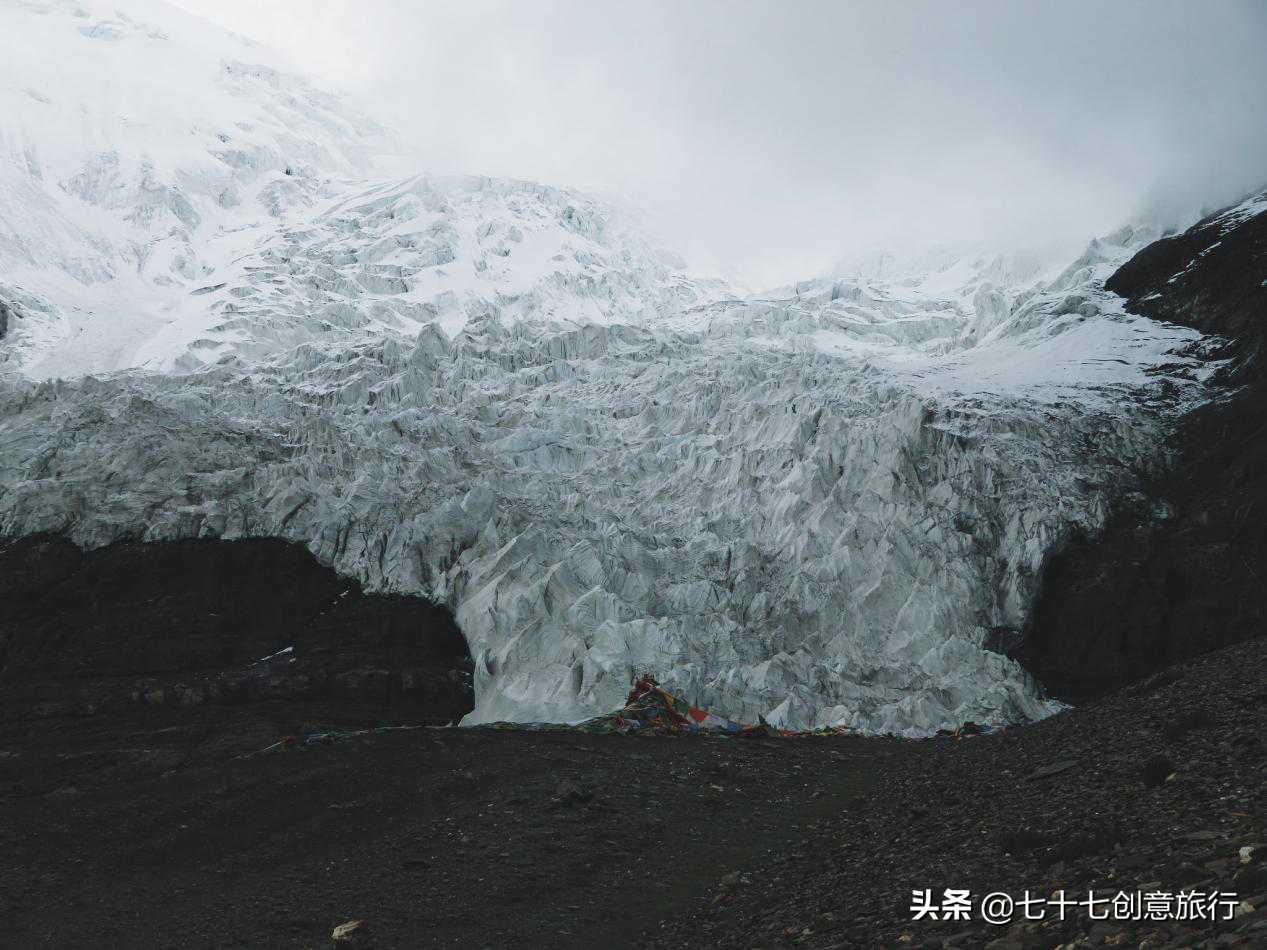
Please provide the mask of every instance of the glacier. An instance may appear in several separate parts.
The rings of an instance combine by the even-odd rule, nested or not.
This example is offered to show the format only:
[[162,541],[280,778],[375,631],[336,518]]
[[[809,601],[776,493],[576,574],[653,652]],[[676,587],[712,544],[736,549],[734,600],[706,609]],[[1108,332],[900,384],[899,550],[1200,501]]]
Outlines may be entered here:
[[1081,258],[1055,269],[981,252],[941,255],[919,269],[854,267],[750,296],[697,274],[643,228],[635,210],[570,189],[488,178],[406,174],[390,131],[269,60],[269,53],[154,0],[109,4],[0,0],[0,314],[0,537],[54,532],[89,548],[129,539],[280,537],[304,543],[322,561],[374,590],[423,594],[452,609],[475,657],[476,708],[466,721],[572,721],[619,706],[634,675],[653,672],[669,690],[727,717],[788,727],[842,726],[913,736],[965,722],[1022,723],[1059,708],[1004,650],[1022,634],[1047,561],[1071,536],[1098,532],[1116,500],[1160,461],[1160,442],[1174,416],[1205,397],[1209,345],[1197,332],[1126,314],[1103,280],[1158,232],[1141,224],[1091,242]]

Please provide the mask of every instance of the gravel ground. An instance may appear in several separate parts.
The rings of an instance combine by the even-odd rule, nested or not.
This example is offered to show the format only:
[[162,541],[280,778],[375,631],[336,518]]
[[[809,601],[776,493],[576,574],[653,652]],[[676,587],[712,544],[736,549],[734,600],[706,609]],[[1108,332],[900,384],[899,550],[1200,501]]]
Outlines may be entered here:
[[[652,948],[1041,947],[1267,947],[1267,784],[1267,731],[1267,644],[1261,640],[1224,649],[1032,726],[985,738],[927,743],[902,763],[903,771],[814,830],[831,844],[827,855],[789,852],[751,866],[738,880],[717,889],[645,945]],[[1162,894],[1157,914],[1168,917],[1181,903],[1177,893],[1237,893],[1236,901],[1218,905],[1219,917],[1234,909],[1234,920],[1118,920],[1108,904],[1096,904],[1094,921],[1086,897]],[[1026,894],[1048,900],[1058,891],[1083,903],[1063,910],[1049,903],[1030,905],[1031,921],[1015,903],[1010,925],[988,924],[981,917],[981,898],[1000,891],[1017,901]],[[946,888],[970,890],[970,919],[913,919],[914,891],[931,890],[929,905],[942,906]]]
[[[0,801],[0,947],[36,948],[251,948],[328,948],[334,927],[352,919],[366,920],[376,948],[631,948],[661,920],[685,911],[735,869],[788,849],[822,850],[810,827],[836,813],[910,754],[911,743],[851,738],[810,739],[634,738],[624,736],[428,728],[371,734],[240,759],[231,756],[269,744],[294,720],[294,711],[206,707],[188,713],[159,709],[96,727],[90,742],[80,731],[40,731],[38,748],[0,747],[0,772],[26,776]],[[305,721],[330,723],[328,707],[304,711]],[[16,787],[48,789],[40,794],[13,794]]]
[[[969,740],[916,742],[848,737],[789,739],[664,738],[428,728],[374,733],[241,758],[291,732],[370,725],[359,705],[293,702],[128,710],[75,719],[25,720],[0,741],[0,946],[24,948],[328,948],[336,925],[364,919],[374,948],[561,948],[1134,947],[1267,947],[1266,791],[1267,641],[1225,649],[1033,726]],[[1084,902],[1067,907],[1063,918],[1047,899],[1169,894],[1235,892],[1232,921],[1119,920],[1094,920]],[[997,891],[1019,901],[1028,890],[1042,919],[990,925],[982,920],[981,897]],[[914,890],[941,906],[947,888],[970,891],[968,919],[913,919]]]

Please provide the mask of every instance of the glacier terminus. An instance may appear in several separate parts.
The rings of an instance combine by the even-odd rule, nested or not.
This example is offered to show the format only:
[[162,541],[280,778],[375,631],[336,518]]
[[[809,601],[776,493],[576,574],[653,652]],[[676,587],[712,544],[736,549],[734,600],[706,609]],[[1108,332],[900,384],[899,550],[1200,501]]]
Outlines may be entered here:
[[[1077,260],[1048,263],[974,249],[811,276],[799,283],[750,294],[692,270],[618,200],[530,182],[405,172],[391,132],[270,61],[266,51],[157,4],[0,0],[0,30],[41,38],[0,68],[0,536],[58,534],[90,549],[125,540],[288,538],[369,590],[423,595],[451,609],[475,659],[475,709],[464,721],[576,721],[620,706],[635,676],[648,673],[689,702],[740,721],[918,736],[964,723],[1011,724],[1042,718],[1060,707],[1006,652],[1022,635],[1048,559],[1073,537],[1094,536],[1117,501],[1160,461],[1162,437],[1177,414],[1204,400],[1210,345],[1197,331],[1128,314],[1103,280],[1161,231],[1144,221],[1091,241]],[[155,63],[170,94],[152,88]],[[94,82],[107,63],[115,83]]]

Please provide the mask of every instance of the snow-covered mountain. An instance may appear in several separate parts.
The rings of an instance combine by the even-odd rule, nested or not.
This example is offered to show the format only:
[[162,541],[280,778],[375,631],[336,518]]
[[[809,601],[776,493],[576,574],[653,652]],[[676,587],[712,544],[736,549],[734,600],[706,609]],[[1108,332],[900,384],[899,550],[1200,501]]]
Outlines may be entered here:
[[136,367],[164,370],[202,365],[228,352],[257,356],[309,339],[392,330],[411,333],[436,320],[451,334],[489,303],[515,316],[638,322],[709,293],[683,276],[680,262],[647,246],[613,208],[572,192],[530,184],[487,180],[371,177],[383,164],[401,160],[391,135],[335,98],[276,68],[268,51],[158,2],[128,2],[127,13],[110,4],[4,2],[0,2],[0,34],[5,40],[0,86],[0,290],[25,318],[8,355],[29,376],[52,377]]
[[1098,242],[1057,276],[1001,257],[950,257],[919,273],[898,273],[891,263],[739,300],[642,236],[631,214],[580,193],[521,182],[390,176],[376,156],[392,152],[391,135],[309,84],[266,65],[267,53],[159,4],[29,3],[0,0],[0,368],[0,536],[55,531],[91,547],[123,538],[279,536],[305,542],[321,560],[377,589],[423,593],[452,607],[477,661],[475,721],[578,718],[619,705],[633,674],[651,670],[672,690],[733,718],[919,734],[967,720],[1016,722],[1054,709],[1004,649],[1021,634],[1047,558],[1072,534],[1096,532],[1115,497],[1156,460],[1158,437],[1173,412],[1201,398],[1200,335],[1129,315],[1101,285],[1114,266],[1156,235],[1128,228]]

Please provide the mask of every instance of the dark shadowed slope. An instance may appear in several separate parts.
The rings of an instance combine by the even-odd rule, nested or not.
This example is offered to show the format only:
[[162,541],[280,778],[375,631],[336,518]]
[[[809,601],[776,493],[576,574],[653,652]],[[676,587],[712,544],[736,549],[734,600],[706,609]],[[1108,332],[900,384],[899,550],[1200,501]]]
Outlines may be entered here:
[[470,659],[465,641],[447,611],[419,598],[363,594],[358,585],[323,567],[303,547],[274,540],[194,540],[155,544],[119,544],[87,552],[62,539],[30,538],[0,546],[0,747],[0,795],[42,793],[65,784],[92,785],[96,761],[104,777],[170,771],[219,732],[211,746],[266,744],[292,732],[388,723],[448,723],[471,710]]

